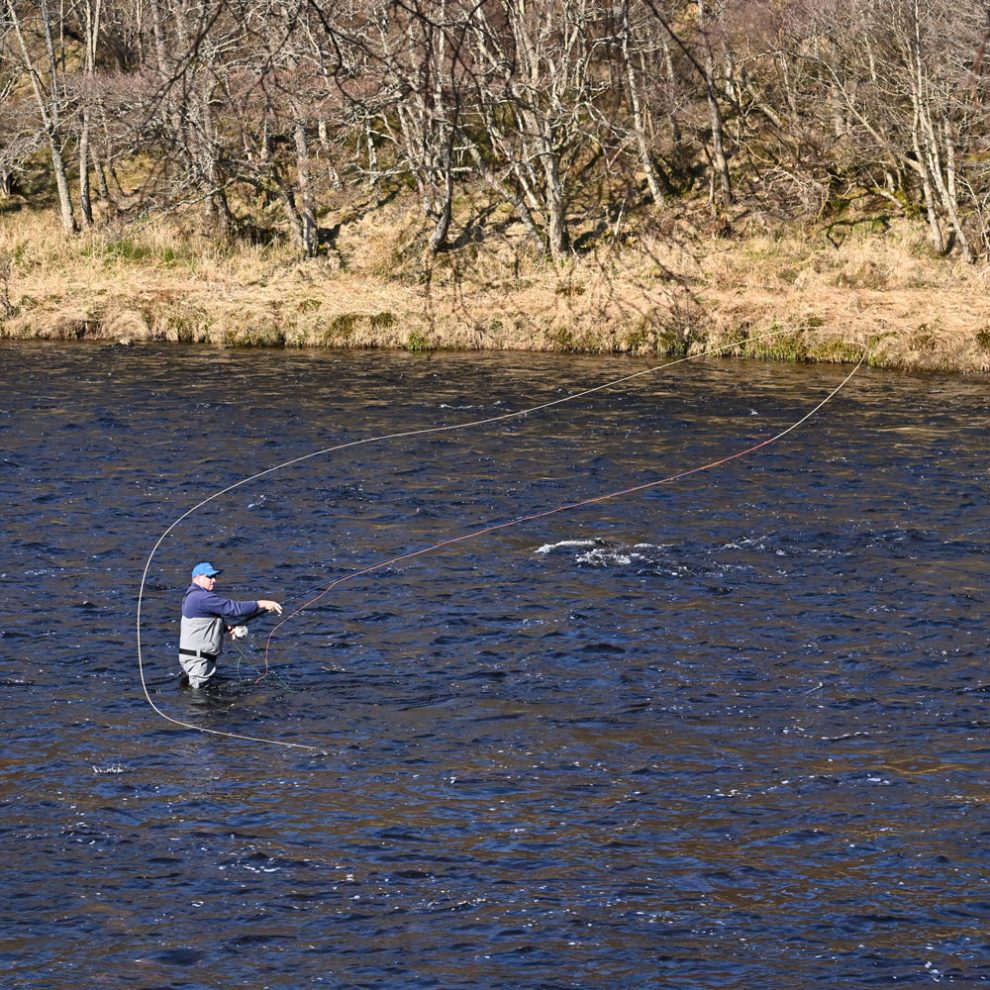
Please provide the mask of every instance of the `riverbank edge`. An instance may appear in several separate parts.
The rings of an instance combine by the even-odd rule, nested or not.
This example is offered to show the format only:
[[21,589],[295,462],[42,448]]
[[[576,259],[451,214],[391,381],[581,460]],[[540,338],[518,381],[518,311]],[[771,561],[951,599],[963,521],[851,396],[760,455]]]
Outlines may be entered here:
[[416,250],[416,229],[407,215],[397,214],[391,224],[350,231],[327,256],[302,263],[284,248],[223,247],[158,226],[138,233],[94,232],[68,242],[39,217],[5,218],[0,230],[0,260],[9,259],[0,276],[0,339],[91,340],[131,345],[147,342],[201,343],[221,347],[374,348],[416,351],[521,351],[673,357],[709,352],[788,362],[852,362],[866,353],[869,365],[896,370],[984,374],[990,371],[990,282],[986,270],[930,255],[919,226],[907,223],[883,236],[864,235],[836,245],[805,231],[781,231],[729,240],[676,236],[643,238],[557,266],[507,245],[428,258]]

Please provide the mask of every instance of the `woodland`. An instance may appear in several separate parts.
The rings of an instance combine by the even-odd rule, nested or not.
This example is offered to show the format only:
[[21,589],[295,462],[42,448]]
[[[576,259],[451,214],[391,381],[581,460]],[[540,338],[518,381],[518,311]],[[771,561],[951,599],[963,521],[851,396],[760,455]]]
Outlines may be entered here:
[[[701,194],[724,224],[742,206],[775,220],[824,219],[838,226],[903,214],[923,219],[934,251],[976,259],[990,252],[990,180],[986,58],[990,5],[973,0],[281,0],[1,0],[0,183],[4,197],[51,197],[67,235],[123,210],[147,214],[194,207],[217,236],[289,236],[307,257],[321,248],[320,213],[351,186],[408,187],[416,193],[433,253],[450,248],[460,186],[486,189],[483,212],[511,213],[537,248],[556,260],[574,248],[575,224],[614,230],[618,214]],[[484,215],[457,218],[465,226],[483,224]]]
[[[930,261],[984,271],[990,255],[990,117],[988,111],[990,5],[980,0],[207,0],[0,0],[0,224],[18,214],[54,216],[66,241],[100,229],[120,242],[137,226],[167,222],[172,237],[194,236],[225,245],[277,245],[298,261],[332,258],[346,268],[339,244],[371,215],[393,228],[399,202],[411,236],[380,259],[378,274],[409,275],[409,257],[422,269],[452,256],[462,272],[499,239],[512,238],[517,275],[520,254],[558,271],[582,257],[644,243],[745,242],[747,238],[796,236],[834,250],[849,241],[909,228],[921,240],[910,249]],[[9,312],[11,274],[27,249],[9,244],[0,253]]]

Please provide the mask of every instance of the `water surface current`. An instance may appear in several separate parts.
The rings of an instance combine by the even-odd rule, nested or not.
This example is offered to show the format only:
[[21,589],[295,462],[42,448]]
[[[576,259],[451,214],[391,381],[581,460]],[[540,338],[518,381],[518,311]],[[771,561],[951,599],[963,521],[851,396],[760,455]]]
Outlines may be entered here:
[[203,734],[161,720],[140,691],[134,616],[143,565],[163,529],[203,498],[265,468],[337,443],[510,413],[649,366],[624,359],[259,352],[4,343],[0,348],[0,597],[0,849],[0,986],[16,988],[637,988],[818,988],[990,983],[990,902],[987,431],[990,400],[984,381],[861,371],[817,417],[769,448],[680,482],[498,531],[354,578],[279,628],[264,664],[269,618],[224,651],[220,690],[204,698],[179,686],[175,653],[178,609],[191,565],[204,558],[225,569],[217,590],[236,598],[273,597],[295,607],[342,575],[464,533],[692,468],[778,433],[827,395],[849,369],[709,361],[691,363],[540,413],[479,428],[364,445],[303,461],[210,501],[167,536],[149,569],[141,632],[148,689],[162,711],[191,725],[317,746],[326,755]]

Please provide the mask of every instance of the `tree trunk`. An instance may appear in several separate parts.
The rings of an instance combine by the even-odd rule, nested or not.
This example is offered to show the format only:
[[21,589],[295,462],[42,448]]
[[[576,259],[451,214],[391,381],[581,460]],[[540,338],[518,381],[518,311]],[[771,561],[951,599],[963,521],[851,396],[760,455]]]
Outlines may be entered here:
[[634,130],[641,166],[645,174],[651,197],[654,203],[660,205],[665,202],[651,154],[645,128],[639,89],[630,46],[630,36],[631,32],[629,20],[628,0],[623,0],[621,13],[622,19],[622,55],[625,65]]
[[92,111],[91,103],[93,99],[96,60],[102,17],[102,0],[84,0],[82,7],[85,31],[84,38],[84,91],[82,95],[80,111],[80,132],[78,153],[80,209],[85,226],[91,226],[93,222],[90,170],[91,163],[90,138]]
[[366,118],[364,121],[364,135],[367,148],[368,164],[368,169],[370,177],[370,182],[373,187],[377,184],[380,179],[380,172],[377,151],[371,126],[370,120]]
[[704,0],[697,0],[698,14],[698,23],[702,40],[704,79],[711,123],[713,150],[713,162],[721,189],[722,206],[728,207],[733,204],[733,195],[727,157],[724,148],[724,124],[716,92],[714,59],[708,31],[706,11]]
[[552,258],[556,262],[562,261],[570,246],[569,236],[566,218],[566,199],[560,172],[558,156],[554,153],[548,153],[543,156],[544,171],[546,179],[545,197],[547,212],[547,230],[548,244]]
[[318,136],[326,163],[331,187],[338,191],[344,187],[335,163],[332,157],[333,149],[330,142],[328,125],[325,117],[321,117],[318,122]]
[[673,98],[677,78],[673,62],[673,58],[668,38],[664,35],[662,42],[664,57],[664,65],[667,83],[670,88],[670,97],[671,109],[668,116],[671,132],[671,139],[675,147],[681,146],[682,134],[678,117],[675,108],[676,102]]
[[293,130],[297,164],[297,179],[299,191],[300,240],[304,255],[308,258],[316,257],[318,250],[318,230],[315,209],[312,197],[309,167],[309,151],[304,123],[297,119],[294,123]]
[[83,109],[81,117],[81,125],[78,150],[79,154],[79,190],[80,210],[85,227],[92,226],[93,222],[90,176],[90,144],[89,135],[90,123],[88,110]]
[[116,207],[111,194],[106,174],[105,168],[94,150],[92,153],[92,161],[93,171],[96,177],[97,185],[100,197],[107,208],[114,211]]
[[449,163],[449,152],[448,155],[448,164],[444,171],[444,184],[440,207],[434,230],[429,243],[429,249],[431,253],[436,254],[446,246],[447,240],[452,219],[453,187],[453,175]]
[[915,112],[915,121],[912,130],[912,140],[919,167],[922,184],[925,209],[933,248],[940,255],[944,255],[946,251],[944,238],[939,221],[936,208],[928,155],[922,147],[922,140],[920,132],[920,110],[916,103]]
[[944,135],[946,150],[946,200],[951,222],[962,252],[966,260],[971,263],[975,260],[975,256],[966,234],[959,214],[956,178],[956,163],[954,141],[954,137],[950,123],[946,120],[944,124]]

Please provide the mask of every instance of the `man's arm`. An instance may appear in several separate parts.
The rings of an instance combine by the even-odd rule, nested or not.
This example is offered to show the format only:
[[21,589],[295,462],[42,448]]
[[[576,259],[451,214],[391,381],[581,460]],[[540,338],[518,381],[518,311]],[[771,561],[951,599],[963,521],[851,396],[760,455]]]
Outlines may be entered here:
[[[242,623],[250,620],[272,609],[264,607],[260,600],[247,600],[243,601],[227,599],[213,592],[206,592],[197,603],[198,607],[206,613],[221,617],[231,625]],[[269,601],[269,605],[278,604]]]

